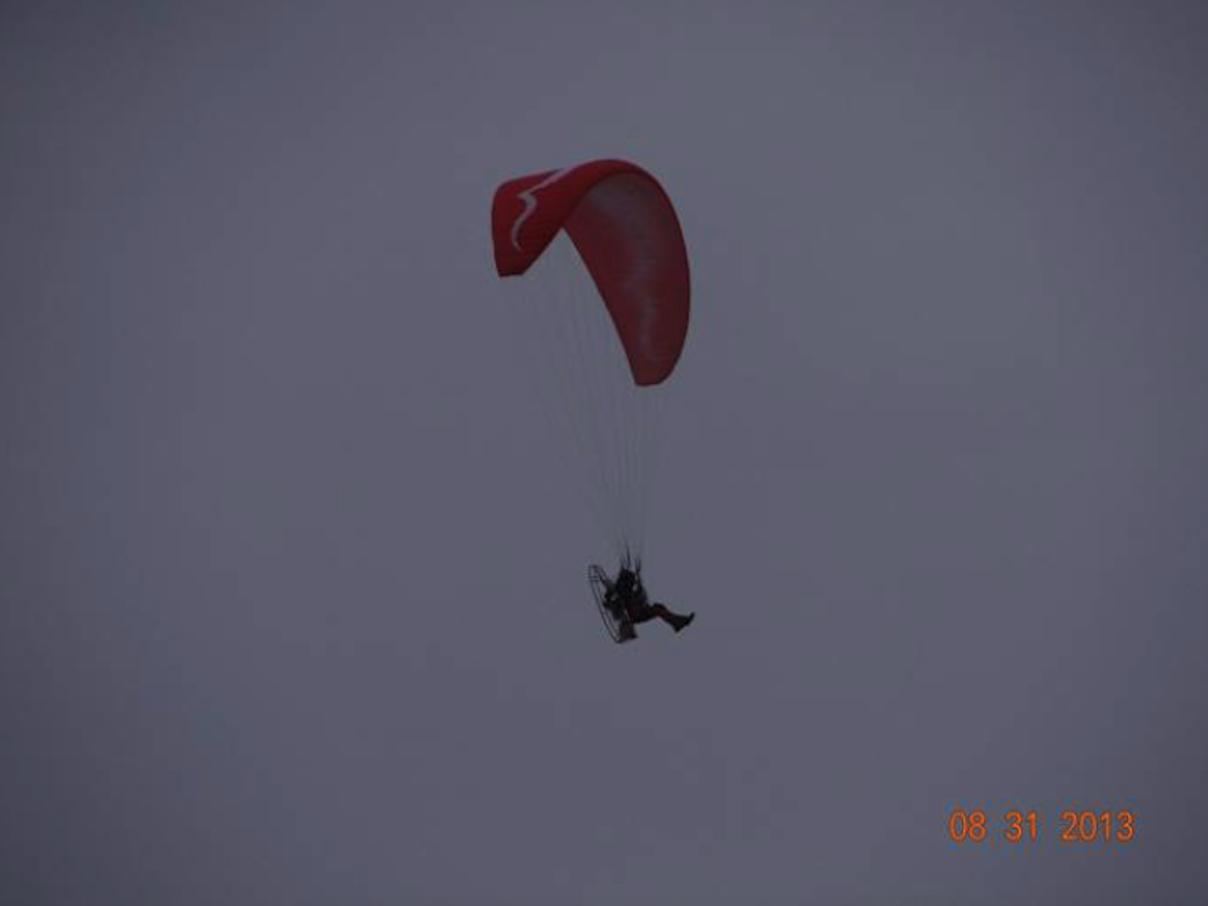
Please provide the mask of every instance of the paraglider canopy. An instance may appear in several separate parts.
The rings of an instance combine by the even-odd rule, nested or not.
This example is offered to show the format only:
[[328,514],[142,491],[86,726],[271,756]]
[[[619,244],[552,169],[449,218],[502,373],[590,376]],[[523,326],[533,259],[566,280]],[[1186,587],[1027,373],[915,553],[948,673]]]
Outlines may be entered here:
[[683,349],[689,320],[690,294],[688,262],[681,227],[668,197],[654,177],[634,164],[619,160],[599,160],[564,169],[539,173],[507,181],[497,189],[492,206],[492,231],[496,268],[500,277],[523,275],[562,229],[568,234],[601,295],[625,352],[634,383],[641,387],[660,384],[672,373]]

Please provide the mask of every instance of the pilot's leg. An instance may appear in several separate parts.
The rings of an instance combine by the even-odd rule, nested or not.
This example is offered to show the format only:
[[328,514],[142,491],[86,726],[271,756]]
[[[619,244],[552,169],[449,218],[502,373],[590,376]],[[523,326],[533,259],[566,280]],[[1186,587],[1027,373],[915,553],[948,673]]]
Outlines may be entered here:
[[666,622],[677,632],[681,630],[691,623],[694,618],[695,614],[684,615],[676,614],[664,605],[657,602],[649,606],[652,612],[652,616],[656,616]]

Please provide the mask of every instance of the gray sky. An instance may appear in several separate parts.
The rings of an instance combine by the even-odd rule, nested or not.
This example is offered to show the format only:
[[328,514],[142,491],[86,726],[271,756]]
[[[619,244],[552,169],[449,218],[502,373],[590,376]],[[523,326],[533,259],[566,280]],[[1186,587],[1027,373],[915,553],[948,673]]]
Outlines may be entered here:
[[[0,25],[0,901],[28,904],[432,904],[1175,903],[1208,897],[1208,667],[1205,364],[1208,221],[1208,13],[1195,4],[447,4],[71,5],[5,3]],[[693,265],[694,319],[675,385],[648,542],[651,591],[700,617],[683,636],[651,628],[637,645],[613,647],[591,608],[582,570],[603,551],[526,393],[492,268],[486,215],[499,180],[601,156],[629,157],[657,174],[676,203]],[[1038,809],[1049,823],[1037,844],[956,847],[945,837],[948,812],[955,806]],[[1116,849],[1062,846],[1053,823],[1064,807],[1137,810],[1140,839]]]

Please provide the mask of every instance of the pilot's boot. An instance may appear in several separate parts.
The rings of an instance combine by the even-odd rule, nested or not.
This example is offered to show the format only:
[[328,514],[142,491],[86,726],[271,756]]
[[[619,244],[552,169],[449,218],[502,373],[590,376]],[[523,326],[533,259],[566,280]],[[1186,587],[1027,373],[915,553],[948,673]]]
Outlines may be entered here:
[[673,624],[673,628],[676,633],[678,633],[692,623],[695,617],[695,613],[693,612],[685,616],[675,616]]

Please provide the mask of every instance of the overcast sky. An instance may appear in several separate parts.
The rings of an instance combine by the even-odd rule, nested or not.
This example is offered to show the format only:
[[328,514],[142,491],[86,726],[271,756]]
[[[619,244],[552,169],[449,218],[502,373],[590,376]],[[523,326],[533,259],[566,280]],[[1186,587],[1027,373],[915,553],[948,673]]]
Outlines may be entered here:
[[[0,11],[0,901],[29,905],[322,904],[804,904],[1193,903],[1208,898],[1208,558],[1206,363],[1208,271],[1208,8],[1198,4],[1025,3],[577,4],[6,4]],[[582,576],[607,550],[551,450],[500,300],[487,231],[490,195],[502,179],[604,156],[631,158],[661,179],[681,217],[693,270],[693,323],[672,390],[646,548],[651,592],[699,617],[682,636],[654,627],[623,648],[606,639]],[[946,836],[951,809],[984,807],[996,821],[1012,806],[1039,810],[1047,823],[1038,843],[956,846]],[[1056,819],[1064,807],[1136,811],[1139,839],[1115,848],[1062,845]]]

